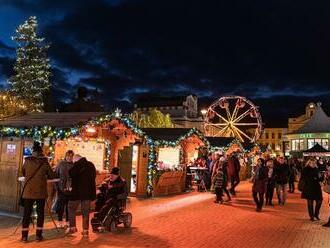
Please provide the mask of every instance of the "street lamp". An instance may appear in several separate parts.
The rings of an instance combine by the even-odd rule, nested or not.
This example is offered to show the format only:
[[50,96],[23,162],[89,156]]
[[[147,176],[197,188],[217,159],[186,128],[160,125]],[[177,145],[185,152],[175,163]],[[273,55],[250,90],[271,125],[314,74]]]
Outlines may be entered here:
[[205,117],[208,111],[206,109],[203,109],[202,108],[201,113],[203,117],[204,120],[205,118]]
[[206,130],[205,129],[205,121],[207,113],[208,112],[207,109],[201,109],[202,118],[203,122],[202,123],[202,127],[201,127],[205,135]]

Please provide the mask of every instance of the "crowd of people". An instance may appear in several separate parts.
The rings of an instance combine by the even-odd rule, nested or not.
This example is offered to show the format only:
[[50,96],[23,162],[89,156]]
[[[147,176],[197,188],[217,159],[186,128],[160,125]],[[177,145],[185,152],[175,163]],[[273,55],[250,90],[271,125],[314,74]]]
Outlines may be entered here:
[[[74,154],[72,150],[66,152],[64,159],[60,161],[54,171],[45,156],[39,143],[34,143],[32,156],[26,157],[22,169],[23,176],[26,178],[22,192],[20,203],[24,208],[22,224],[22,242],[27,242],[33,206],[36,205],[37,220],[36,233],[36,241],[43,240],[44,211],[47,197],[47,179],[58,178],[55,186],[57,193],[55,208],[58,219],[58,226],[66,229],[67,234],[77,233],[76,220],[76,215],[79,204],[81,209],[82,219],[82,236],[87,237],[90,223],[91,202],[97,199],[94,218],[100,218],[106,214],[109,208],[116,203],[116,196],[127,193],[125,178],[119,177],[119,168],[114,167],[109,176],[97,190],[95,182],[96,172],[94,164],[78,154]],[[276,191],[278,205],[282,206],[286,204],[288,193],[295,193],[295,184],[299,177],[298,189],[301,193],[301,197],[307,201],[308,213],[311,221],[320,220],[320,210],[323,198],[322,193],[322,181],[326,193],[330,194],[330,165],[321,159],[311,158],[305,161],[296,159],[288,159],[280,156],[275,158],[265,157],[258,158],[251,172],[252,190],[252,196],[255,203],[257,212],[261,212],[264,205],[274,206],[273,197]],[[215,152],[202,157],[197,160],[198,166],[204,168],[202,176],[206,189],[215,193],[215,203],[222,204],[224,195],[226,195],[226,201],[231,201],[232,196],[236,196],[236,188],[240,182],[240,172],[242,163],[236,153],[229,156]],[[330,217],[328,222],[322,226],[330,227]],[[63,219],[65,214],[65,222]]]
[[[57,194],[56,198],[55,209],[58,219],[57,227],[66,229],[66,234],[69,235],[77,232],[76,219],[77,210],[79,206],[82,216],[82,235],[86,238],[89,234],[89,230],[91,206],[92,201],[96,200],[98,194],[95,211],[100,211],[100,215],[104,210],[103,205],[108,206],[113,203],[112,199],[126,190],[126,184],[124,179],[119,176],[119,168],[115,167],[111,171],[109,176],[101,186],[97,190],[95,181],[96,177],[96,170],[94,164],[78,154],[74,154],[72,150],[67,151],[63,160],[60,161],[54,171],[51,167],[43,153],[42,149],[39,143],[34,143],[32,156],[26,157],[22,169],[22,173],[25,178],[25,182],[22,191],[20,204],[24,207],[22,225],[22,233],[21,242],[28,242],[29,227],[34,204],[36,204],[37,221],[36,232],[36,241],[43,241],[44,210],[47,198],[47,180],[57,178],[55,185]],[[105,196],[101,201],[99,195]],[[66,221],[63,221],[64,213]]]

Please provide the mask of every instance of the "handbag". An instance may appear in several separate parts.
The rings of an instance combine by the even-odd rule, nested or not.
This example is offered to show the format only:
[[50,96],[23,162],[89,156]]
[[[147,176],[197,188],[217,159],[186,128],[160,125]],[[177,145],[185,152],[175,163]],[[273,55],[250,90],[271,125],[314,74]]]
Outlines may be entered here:
[[44,164],[41,164],[34,172],[31,177],[27,179],[23,187],[19,200],[19,205],[23,207],[24,207],[24,201],[23,194],[26,187],[26,186],[30,180],[34,177],[42,166]]

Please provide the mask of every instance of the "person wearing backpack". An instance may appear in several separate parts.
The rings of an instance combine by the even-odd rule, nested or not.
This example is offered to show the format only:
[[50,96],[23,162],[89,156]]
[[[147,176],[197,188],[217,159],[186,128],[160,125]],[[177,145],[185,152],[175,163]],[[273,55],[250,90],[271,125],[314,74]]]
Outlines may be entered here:
[[26,157],[24,163],[22,167],[22,173],[25,178],[25,183],[23,188],[21,197],[24,202],[21,203],[24,207],[22,225],[22,233],[21,242],[27,242],[28,240],[29,225],[30,223],[33,206],[36,202],[37,221],[36,234],[36,241],[43,241],[42,231],[43,233],[44,218],[44,214],[45,202],[48,196],[47,193],[47,179],[55,178],[55,174],[49,165],[48,160],[43,154],[42,148],[39,143],[35,142],[33,146],[33,151],[32,156]]
[[69,201],[68,205],[69,211],[69,221],[70,227],[66,233],[70,235],[77,232],[76,223],[76,211],[79,205],[81,205],[83,231],[82,232],[83,237],[88,237],[89,233],[89,217],[91,205],[91,202],[96,199],[96,181],[95,183],[96,175],[96,169],[93,163],[89,161],[84,157],[80,156],[79,154],[75,154],[73,160],[74,163],[72,168],[69,171],[69,175],[72,181],[72,190],[69,197]]

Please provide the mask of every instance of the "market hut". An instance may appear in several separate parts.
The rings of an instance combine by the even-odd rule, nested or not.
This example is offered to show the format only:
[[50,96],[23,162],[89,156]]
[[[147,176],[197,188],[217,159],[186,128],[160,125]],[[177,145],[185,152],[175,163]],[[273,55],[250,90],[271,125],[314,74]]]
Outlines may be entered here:
[[0,142],[0,210],[4,211],[17,212],[18,210],[18,201],[20,193],[20,185],[17,180],[20,175],[23,162],[25,157],[31,155],[32,146],[34,140],[41,141],[44,145],[44,152],[49,157],[52,163],[53,151],[53,144],[54,140],[63,138],[78,134],[78,128],[73,128],[83,122],[85,123],[92,118],[102,115],[103,113],[86,112],[84,113],[33,113],[21,116],[8,118],[0,121],[0,135],[1,133]]
[[[118,113],[98,116],[82,113],[84,118],[79,118],[73,113],[38,113],[28,117],[20,117],[12,120],[0,121],[2,138],[1,139],[1,177],[4,183],[0,190],[0,210],[17,211],[17,205],[20,188],[17,182],[17,178],[20,172],[24,157],[31,154],[31,149],[34,139],[43,142],[45,151],[54,166],[63,157],[66,151],[70,149],[83,156],[94,163],[98,172],[97,183],[102,181],[111,167],[118,166],[121,170],[121,175],[126,178],[130,194],[135,196],[142,197],[150,195],[160,195],[181,192],[184,184],[177,174],[167,174],[169,168],[164,168],[167,164],[174,165],[177,158],[176,165],[169,170],[179,170],[179,166],[183,168],[179,174],[183,176],[184,165],[197,156],[197,149],[202,146],[207,146],[208,142],[197,129],[140,129],[129,118]],[[157,175],[164,174],[162,179]]]
[[183,192],[185,187],[186,173],[186,168],[187,164],[194,161],[198,156],[201,148],[209,148],[209,142],[197,129],[177,128],[149,128],[143,130],[154,143],[153,157],[156,165],[155,174],[153,181],[153,196],[165,195]]

